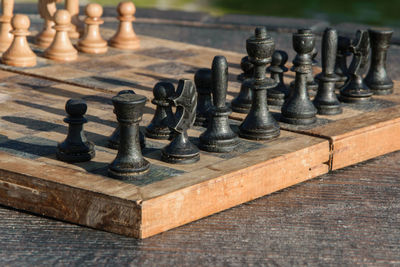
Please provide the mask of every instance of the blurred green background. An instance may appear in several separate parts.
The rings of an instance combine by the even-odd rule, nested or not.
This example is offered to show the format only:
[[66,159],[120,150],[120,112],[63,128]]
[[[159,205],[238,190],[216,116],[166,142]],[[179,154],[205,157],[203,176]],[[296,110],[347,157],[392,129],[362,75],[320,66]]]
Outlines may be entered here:
[[[330,1],[308,0],[289,1],[273,0],[132,0],[139,7],[153,7],[161,9],[176,9],[192,11],[205,11],[217,15],[229,13],[260,15],[288,17],[310,18],[323,19],[334,23],[347,22],[352,22],[376,25],[400,26],[399,14],[400,12],[400,0],[340,0]],[[86,0],[84,1],[96,2],[105,5],[116,5],[120,0]],[[81,0],[81,5],[85,3]],[[33,0],[24,0],[27,1],[35,1]]]

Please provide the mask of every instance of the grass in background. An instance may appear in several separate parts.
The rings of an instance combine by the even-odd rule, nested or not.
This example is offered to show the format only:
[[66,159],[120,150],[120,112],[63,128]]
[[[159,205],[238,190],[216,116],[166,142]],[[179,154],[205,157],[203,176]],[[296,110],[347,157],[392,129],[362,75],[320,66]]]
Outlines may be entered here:
[[[331,1],[309,0],[287,1],[273,0],[133,0],[137,7],[169,9],[179,9],[193,11],[204,11],[216,15],[220,15],[228,13],[287,17],[312,18],[328,20],[334,23],[347,22],[353,22],[377,25],[400,26],[400,22],[398,15],[400,8],[400,0],[335,0]],[[121,0],[81,0],[81,5],[90,2],[96,2],[106,6],[116,6]],[[21,0],[21,2],[37,2],[37,0]]]
[[311,18],[316,18],[325,19],[334,22],[356,22],[379,25],[400,25],[398,15],[400,8],[400,1],[396,0],[372,0],[368,1],[362,0],[338,0],[330,1],[308,0],[293,1],[259,0],[213,0],[211,4],[215,7],[225,12],[229,13],[234,12],[274,16]]

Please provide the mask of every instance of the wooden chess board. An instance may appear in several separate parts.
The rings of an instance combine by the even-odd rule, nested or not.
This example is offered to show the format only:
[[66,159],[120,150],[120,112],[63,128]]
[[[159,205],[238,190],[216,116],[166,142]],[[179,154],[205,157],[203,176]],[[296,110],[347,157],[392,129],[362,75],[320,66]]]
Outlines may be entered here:
[[[331,117],[321,115],[316,124],[308,127],[295,127],[283,124],[280,137],[274,140],[258,142],[241,139],[241,144],[235,152],[224,154],[201,152],[200,161],[189,165],[170,164],[162,162],[160,149],[169,142],[146,138],[146,147],[143,151],[144,156],[152,163],[150,172],[136,180],[120,181],[106,177],[108,164],[115,158],[117,151],[107,148],[107,140],[117,125],[110,98],[120,90],[130,89],[151,99],[153,85],[161,80],[176,82],[183,77],[193,79],[195,70],[202,67],[210,67],[213,57],[218,54],[226,56],[230,67],[228,101],[232,100],[238,93],[240,85],[236,80],[242,55],[230,52],[141,36],[142,48],[137,51],[129,52],[112,49],[105,55],[80,55],[78,61],[71,63],[57,63],[40,57],[40,50],[34,49],[39,53],[38,66],[31,68],[18,68],[0,65],[0,197],[1,204],[74,223],[138,238],[148,237],[304,181],[342,167],[400,149],[400,127],[399,82],[396,86],[394,95],[377,97],[367,106],[344,106],[344,114]],[[91,162],[70,164],[55,159],[56,144],[66,139],[67,125],[62,121],[65,116],[64,105],[69,98],[84,98],[88,104],[87,123],[85,127],[88,139],[96,144],[96,156]],[[148,125],[154,112],[154,107],[148,100],[141,127]],[[194,143],[204,128],[195,127],[188,132]],[[235,129],[244,115],[235,113],[231,117]],[[278,108],[271,107],[272,112],[279,117]],[[105,38],[112,33],[104,30]],[[287,83],[293,77],[289,73]]]

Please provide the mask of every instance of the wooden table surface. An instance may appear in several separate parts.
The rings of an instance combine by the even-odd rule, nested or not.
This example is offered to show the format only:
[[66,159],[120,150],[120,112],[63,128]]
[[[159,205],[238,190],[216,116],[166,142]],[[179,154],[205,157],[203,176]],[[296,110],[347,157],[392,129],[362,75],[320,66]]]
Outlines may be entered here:
[[[327,266],[361,265],[378,266],[400,266],[400,151],[339,170],[203,219],[144,240],[138,240],[70,224],[0,206],[0,265],[20,266],[25,265],[77,266],[86,265],[135,265],[158,266],[194,265],[241,266],[245,265],[286,266],[312,265]],[[237,34],[221,39],[217,34],[230,30],[223,27],[208,28],[193,26],[168,25],[164,24],[159,32],[170,31],[168,38],[201,44],[208,42],[215,47],[225,47],[230,50],[242,51],[240,42],[251,30],[244,28],[236,30]],[[399,46],[391,46],[388,63],[392,78],[400,80],[400,71],[398,65],[400,54]],[[290,48],[290,33],[273,32],[278,47],[285,50]],[[143,34],[158,35],[154,22],[138,24],[137,31]]]

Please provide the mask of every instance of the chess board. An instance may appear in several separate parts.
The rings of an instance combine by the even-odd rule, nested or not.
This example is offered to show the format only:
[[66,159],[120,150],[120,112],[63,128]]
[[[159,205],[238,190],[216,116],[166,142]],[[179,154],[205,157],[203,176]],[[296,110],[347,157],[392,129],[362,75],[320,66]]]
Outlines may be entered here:
[[[238,94],[240,84],[235,78],[240,72],[239,63],[242,55],[230,52],[142,36],[142,49],[131,52],[112,49],[105,55],[81,55],[76,62],[66,64],[50,61],[40,56],[42,51],[34,48],[39,55],[38,65],[32,68],[16,68],[0,64],[0,203],[5,205],[70,222],[138,238],[145,238],[318,176],[339,168],[400,149],[400,124],[399,85],[397,81],[394,95],[377,97],[365,106],[344,106],[344,114],[333,116],[319,116],[317,124],[306,127],[295,127],[283,124],[280,137],[269,141],[250,141],[242,139],[239,147],[235,152],[225,154],[201,152],[199,163],[185,165],[162,163],[160,149],[169,142],[147,138],[143,156],[151,162],[150,172],[137,179],[120,181],[106,177],[108,164],[116,157],[116,151],[107,147],[108,138],[117,125],[110,98],[122,89],[130,89],[151,99],[153,85],[161,80],[176,82],[182,78],[192,79],[197,68],[210,67],[214,55],[225,55],[229,64],[229,83],[228,102]],[[88,139],[96,144],[96,156],[91,162],[70,164],[55,159],[56,144],[66,139],[67,125],[62,121],[65,116],[64,105],[69,98],[83,98],[88,104],[86,131]],[[154,113],[154,106],[148,101],[145,108],[141,127],[148,125]],[[236,130],[244,116],[234,112],[231,117],[232,128]],[[188,132],[194,144],[204,128],[195,127]],[[279,116],[278,108],[270,107],[275,116]],[[104,30],[103,34],[107,38],[112,33]],[[286,78],[289,83],[293,77],[290,73]]]

